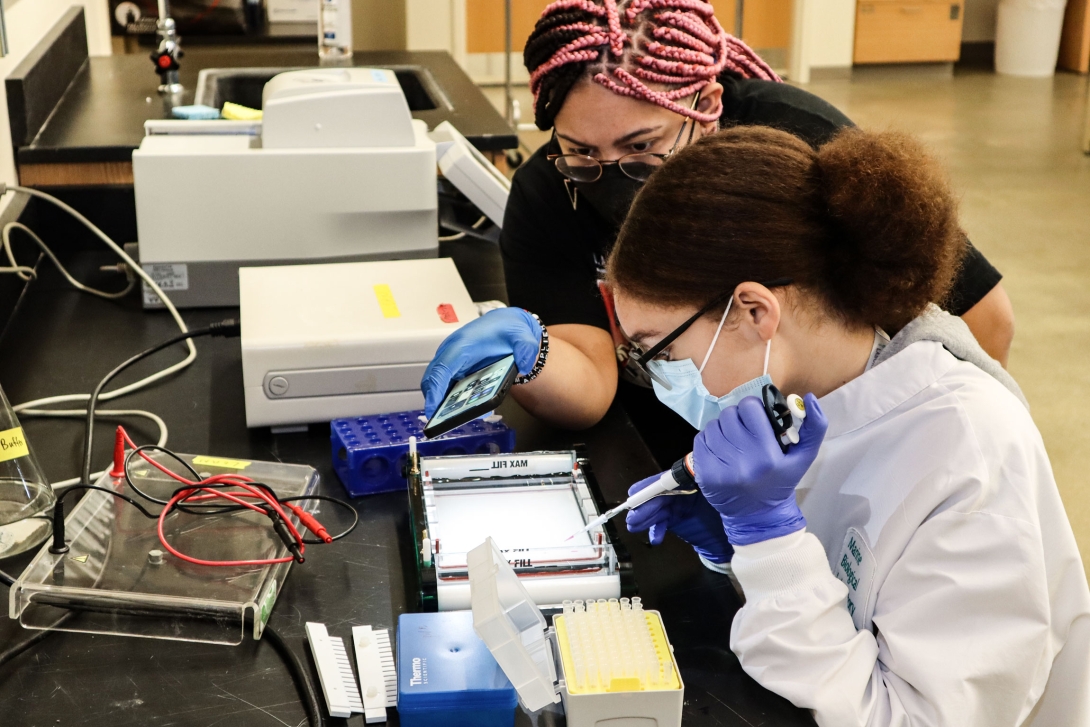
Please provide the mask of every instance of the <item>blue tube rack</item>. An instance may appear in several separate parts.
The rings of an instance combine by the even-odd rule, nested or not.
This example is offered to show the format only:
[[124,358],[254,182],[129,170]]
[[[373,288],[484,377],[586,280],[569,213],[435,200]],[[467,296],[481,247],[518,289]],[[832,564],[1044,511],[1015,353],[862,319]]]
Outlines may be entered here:
[[501,421],[474,420],[436,438],[424,439],[421,410],[337,419],[330,423],[333,468],[351,497],[406,489],[403,469],[408,457],[409,436],[417,437],[418,452],[423,456],[508,453],[514,451],[516,432]]

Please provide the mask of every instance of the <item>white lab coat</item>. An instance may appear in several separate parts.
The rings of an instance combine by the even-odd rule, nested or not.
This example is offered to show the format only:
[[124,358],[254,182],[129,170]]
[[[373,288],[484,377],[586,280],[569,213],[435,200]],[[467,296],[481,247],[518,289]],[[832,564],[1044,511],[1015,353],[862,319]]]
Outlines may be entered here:
[[1090,726],[1090,593],[1077,547],[1057,490],[1042,440],[1027,410],[1009,391],[972,364],[957,360],[938,343],[921,340],[820,400],[831,425],[818,457],[796,492],[807,530],[736,549],[732,568],[748,599],[733,621],[730,644],[745,670],[763,686],[812,711],[821,726],[949,725],[953,727]]

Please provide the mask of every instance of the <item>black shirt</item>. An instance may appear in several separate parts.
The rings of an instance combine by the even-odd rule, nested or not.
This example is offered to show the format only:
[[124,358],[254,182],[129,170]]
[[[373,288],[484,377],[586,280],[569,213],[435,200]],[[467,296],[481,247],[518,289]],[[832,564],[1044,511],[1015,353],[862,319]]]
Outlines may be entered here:
[[[536,151],[515,174],[505,214],[501,242],[509,304],[535,312],[546,325],[577,323],[610,330],[609,321],[598,287],[601,266],[618,233],[591,205],[580,199],[574,210],[562,177],[545,155],[556,152],[549,143]],[[810,93],[787,84],[736,78],[725,74],[718,79],[724,86],[721,126],[762,125],[786,130],[817,148],[853,122],[830,104]],[[694,431],[683,420],[658,402],[651,391],[622,382],[618,396],[664,468],[691,448]],[[971,244],[945,308],[959,316],[979,302],[1001,280],[1001,275]]]

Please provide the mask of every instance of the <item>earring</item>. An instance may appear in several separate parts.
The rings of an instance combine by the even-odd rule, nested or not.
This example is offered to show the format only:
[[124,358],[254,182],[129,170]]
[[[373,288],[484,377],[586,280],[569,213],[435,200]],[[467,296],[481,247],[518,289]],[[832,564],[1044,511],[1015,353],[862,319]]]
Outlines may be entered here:
[[565,178],[564,181],[565,188],[572,205],[573,210],[577,210],[578,190],[577,188],[572,187],[569,179]]

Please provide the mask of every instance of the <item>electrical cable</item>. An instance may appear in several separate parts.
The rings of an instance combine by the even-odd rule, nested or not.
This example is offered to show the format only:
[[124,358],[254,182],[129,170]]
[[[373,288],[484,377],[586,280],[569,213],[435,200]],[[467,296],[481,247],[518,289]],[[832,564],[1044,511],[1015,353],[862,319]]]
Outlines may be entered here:
[[328,540],[308,539],[304,538],[303,542],[307,544],[318,544],[335,542],[351,534],[357,526],[359,522],[359,514],[355,507],[350,503],[346,501],[331,497],[318,495],[309,495],[284,498],[279,499],[281,503],[288,503],[306,500],[315,500],[332,502],[349,510],[353,516],[353,522],[349,527],[339,534],[332,536]]
[[28,281],[37,277],[37,273],[33,268],[18,265],[13,252],[10,235],[12,230],[20,230],[34,241],[42,251],[53,263],[70,284],[78,290],[91,294],[104,299],[117,299],[125,297],[132,291],[136,283],[136,278],[133,274],[128,274],[128,283],[123,290],[116,292],[102,291],[83,284],[72,276],[53,252],[39,236],[24,224],[17,222],[10,222],[4,226],[1,232],[3,247],[11,266],[10,268],[0,268],[0,272],[9,273],[15,273],[21,280]]
[[[317,689],[307,668],[295,653],[272,627],[266,624],[263,629],[262,635],[283,660],[298,691],[311,727],[326,727],[326,722],[322,711]],[[11,661],[55,632],[56,628],[76,615],[77,611],[68,611],[49,627],[0,653],[0,666]]]
[[325,727],[326,723],[322,710],[318,692],[308,669],[278,633],[267,624],[263,628],[263,641],[267,639],[270,644],[281,656],[291,673],[306,709],[309,723],[313,727]]
[[[121,258],[128,266],[160,299],[182,332],[186,332],[188,328],[177,309],[155,280],[115,242],[82,214],[60,199],[39,190],[23,186],[0,183],[0,198],[9,191],[24,194],[44,200],[66,212],[85,226]],[[191,340],[186,340],[188,354],[184,359],[168,367],[135,382],[111,391],[100,394],[100,401],[107,401],[141,389],[191,365],[196,358],[197,350]],[[47,397],[16,405],[13,408],[17,414],[25,409],[34,409],[58,403],[71,402],[84,402],[90,399],[90,394],[73,394]]]
[[[95,415],[101,418],[111,418],[137,416],[148,419],[157,425],[159,432],[157,446],[164,447],[168,440],[169,431],[165,421],[160,417],[152,412],[141,410],[111,410],[97,409]],[[20,412],[21,417],[62,417],[85,418],[87,414],[87,409],[56,410],[50,409],[25,409]],[[81,482],[81,476],[51,483],[52,489],[57,490]],[[94,482],[103,475],[106,470],[92,473],[90,479]]]
[[236,319],[228,319],[194,331],[184,331],[131,357],[116,367],[103,378],[90,396],[87,410],[85,439],[83,457],[83,467],[81,472],[82,482],[86,484],[91,481],[91,466],[94,430],[93,429],[95,409],[105,387],[112,379],[136,363],[179,342],[185,341],[189,344],[189,339],[205,335],[220,335],[225,336],[238,335],[241,326]]
[[[460,232],[452,235],[438,237],[438,240],[442,242],[447,241],[453,241],[461,239],[467,236],[465,232]],[[473,229],[479,229],[487,219],[487,215],[482,215],[472,226]]]
[[12,660],[55,632],[57,627],[74,617],[75,612],[69,611],[63,615],[55,622],[50,626],[45,629],[38,632],[29,638],[18,644],[7,649],[0,653],[0,666],[1,666]]

